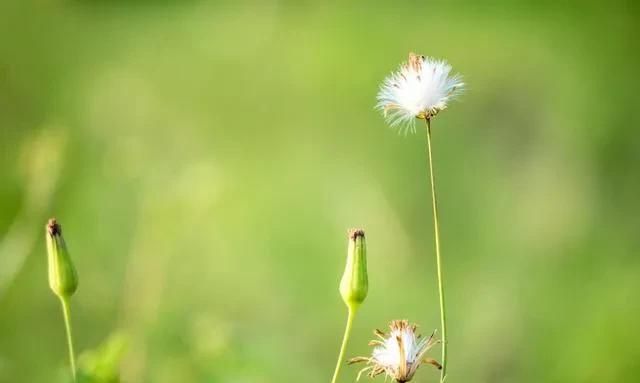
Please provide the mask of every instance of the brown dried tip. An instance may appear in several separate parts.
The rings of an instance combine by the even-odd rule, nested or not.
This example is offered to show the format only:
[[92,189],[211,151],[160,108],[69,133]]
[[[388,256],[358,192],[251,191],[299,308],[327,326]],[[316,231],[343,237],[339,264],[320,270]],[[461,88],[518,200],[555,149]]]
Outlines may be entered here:
[[422,65],[422,61],[426,58],[422,55],[418,55],[412,52],[409,52],[408,66],[416,71],[420,70]]
[[360,229],[350,229],[348,232],[349,238],[353,240],[354,240],[358,237],[360,237],[364,238],[365,234],[364,235],[364,230]]
[[56,222],[58,221],[54,218],[50,218],[46,226],[47,230],[48,233],[53,236],[62,234],[61,233],[61,226]]

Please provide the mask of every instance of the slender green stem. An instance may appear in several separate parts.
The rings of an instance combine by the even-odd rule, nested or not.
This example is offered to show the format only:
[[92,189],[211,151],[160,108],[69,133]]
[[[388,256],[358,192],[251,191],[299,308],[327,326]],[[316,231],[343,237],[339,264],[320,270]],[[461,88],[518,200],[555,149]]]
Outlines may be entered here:
[[73,344],[72,330],[70,314],[70,305],[69,298],[61,297],[60,299],[61,301],[64,319],[66,331],[68,346],[70,362],[71,369],[72,371],[73,381],[76,382],[76,371],[75,356]]
[[442,336],[442,365],[440,382],[443,382],[446,376],[447,364],[447,354],[446,321],[444,286],[442,270],[442,263],[440,249],[439,227],[436,192],[432,153],[431,136],[431,124],[430,119],[426,119],[427,130],[426,134],[427,138],[427,148],[429,163],[429,168],[432,200],[432,204],[434,223],[434,232],[436,253],[437,269],[438,286],[440,305],[441,328]]
[[352,307],[349,307],[347,321],[345,331],[342,342],[336,366],[331,383],[336,383],[337,379],[343,360],[346,348],[351,331],[353,320],[355,315],[356,309]]

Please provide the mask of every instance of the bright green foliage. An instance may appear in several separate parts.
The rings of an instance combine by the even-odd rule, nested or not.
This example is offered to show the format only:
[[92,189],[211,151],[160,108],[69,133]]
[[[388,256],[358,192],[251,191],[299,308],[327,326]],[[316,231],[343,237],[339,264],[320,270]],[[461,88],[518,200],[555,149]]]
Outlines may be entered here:
[[94,350],[86,351],[80,356],[79,360],[78,383],[120,383],[119,370],[120,362],[126,350],[127,340],[122,334],[117,333],[112,335],[101,345]]

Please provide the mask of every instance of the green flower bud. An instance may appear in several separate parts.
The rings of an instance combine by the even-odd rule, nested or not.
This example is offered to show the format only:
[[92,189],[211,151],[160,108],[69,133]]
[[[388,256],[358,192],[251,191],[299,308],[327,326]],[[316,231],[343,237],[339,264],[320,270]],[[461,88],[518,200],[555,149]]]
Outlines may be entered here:
[[76,291],[78,284],[78,278],[77,273],[74,267],[61,232],[61,227],[53,217],[46,225],[46,234],[48,257],[48,267],[49,285],[53,292],[60,298],[68,298]]
[[366,247],[364,231],[359,229],[354,229],[349,231],[349,241],[346,267],[341,281],[339,290],[345,304],[351,309],[357,308],[365,299],[368,291],[368,282],[366,252]]

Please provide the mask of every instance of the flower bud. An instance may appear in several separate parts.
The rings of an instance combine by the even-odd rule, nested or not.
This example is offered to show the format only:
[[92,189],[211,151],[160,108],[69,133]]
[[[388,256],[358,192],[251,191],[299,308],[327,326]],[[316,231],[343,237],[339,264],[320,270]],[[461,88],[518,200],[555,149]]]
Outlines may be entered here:
[[357,308],[365,299],[368,291],[368,282],[366,252],[366,247],[364,231],[359,229],[354,229],[349,231],[349,240],[346,267],[341,281],[339,290],[345,304],[351,309]]
[[61,232],[61,227],[53,217],[46,225],[46,234],[48,258],[48,267],[49,285],[53,292],[60,298],[68,298],[76,291],[78,284],[78,277],[72,262]]

